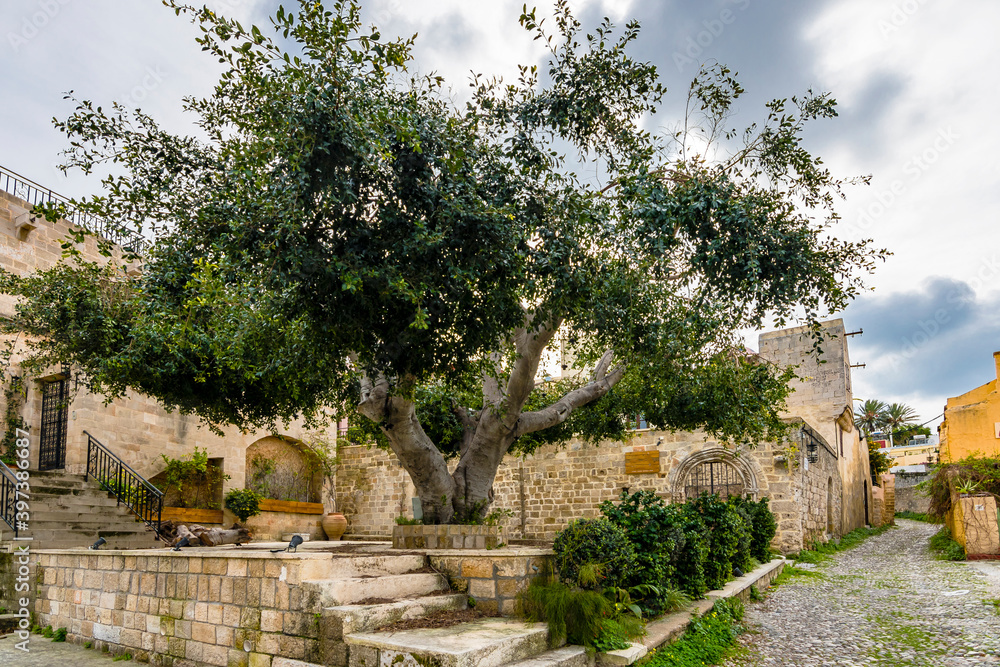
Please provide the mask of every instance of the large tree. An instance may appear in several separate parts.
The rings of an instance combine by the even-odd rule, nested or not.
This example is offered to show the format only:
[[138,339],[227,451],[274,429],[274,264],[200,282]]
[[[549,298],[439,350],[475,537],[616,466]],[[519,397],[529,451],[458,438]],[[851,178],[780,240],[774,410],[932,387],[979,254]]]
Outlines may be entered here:
[[[184,101],[199,127],[191,137],[171,134],[144,113],[80,101],[74,115],[56,125],[70,138],[67,166],[92,171],[113,163],[105,194],[73,205],[100,218],[138,226],[155,239],[138,273],[76,259],[35,277],[4,277],[4,289],[23,298],[15,328],[33,335],[38,362],[71,361],[88,387],[111,397],[133,388],[213,423],[265,428],[288,418],[354,410],[364,417],[409,473],[423,503],[424,521],[445,522],[485,511],[501,457],[579,434],[594,440],[625,437],[625,416],[642,414],[652,427],[705,429],[726,441],[751,443],[777,435],[788,375],[738,346],[737,330],[799,315],[809,322],[848,303],[881,250],[836,240],[830,232],[842,186],[801,143],[805,124],[837,115],[830,95],[813,93],[769,103],[760,123],[738,133],[729,127],[732,104],[743,92],[732,71],[717,64],[703,71],[688,89],[688,114],[664,137],[646,130],[665,93],[654,67],[628,55],[639,25],[616,29],[608,20],[586,33],[560,0],[551,32],[528,10],[519,21],[550,49],[546,67],[525,66],[514,82],[475,77],[469,102],[457,107],[437,76],[408,77],[412,39],[385,41],[375,28],[364,28],[357,3],[300,1],[296,13],[279,9],[268,31],[168,0],[166,4],[201,27],[200,46],[226,68],[210,97]],[[564,371],[559,382],[538,382],[540,359],[555,348]]]

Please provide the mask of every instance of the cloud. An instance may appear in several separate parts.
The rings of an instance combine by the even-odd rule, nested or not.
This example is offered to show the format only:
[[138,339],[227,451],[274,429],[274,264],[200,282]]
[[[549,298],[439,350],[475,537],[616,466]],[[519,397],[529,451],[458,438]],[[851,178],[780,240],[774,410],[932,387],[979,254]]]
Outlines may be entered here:
[[968,282],[940,276],[925,279],[916,289],[860,298],[847,308],[843,316],[851,329],[864,328],[864,334],[850,340],[852,363],[866,363],[866,368],[855,373],[866,393],[862,397],[889,400],[904,396],[942,406],[946,397],[960,395],[995,378],[992,353],[1000,349],[1000,291],[984,292]]

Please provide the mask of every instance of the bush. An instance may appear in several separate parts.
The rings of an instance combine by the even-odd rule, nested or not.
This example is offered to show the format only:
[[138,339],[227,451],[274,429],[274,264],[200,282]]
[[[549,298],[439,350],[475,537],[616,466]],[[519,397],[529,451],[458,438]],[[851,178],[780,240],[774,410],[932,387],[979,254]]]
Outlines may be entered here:
[[771,560],[770,545],[777,532],[777,520],[769,508],[769,498],[762,498],[756,502],[748,498],[734,498],[729,501],[737,507],[745,509],[751,520],[751,537],[750,556],[763,564]]
[[616,613],[614,605],[608,598],[598,592],[569,586],[564,583],[539,577],[525,590],[518,594],[517,613],[530,622],[544,622],[548,624],[551,642],[558,645],[563,641],[604,651],[624,648],[630,638],[641,636],[644,632],[641,620],[635,617]]
[[68,630],[64,626],[54,631],[52,641],[57,643],[61,642],[65,642]]
[[732,577],[733,561],[737,554],[742,532],[749,532],[741,517],[734,507],[720,500],[718,495],[703,493],[696,500],[689,503],[702,517],[708,532],[708,555],[704,568],[706,585],[711,589],[721,589]]
[[656,650],[652,656],[641,664],[645,667],[700,667],[717,664],[727,655],[742,630],[741,623],[745,607],[737,597],[718,601],[704,616],[693,618],[688,628],[680,640]]
[[250,517],[260,514],[259,502],[260,498],[252,489],[232,489],[225,495],[225,507],[232,511],[239,519],[240,523],[244,523]]
[[598,565],[600,573],[600,587],[626,587],[629,574],[636,568],[636,552],[625,532],[618,526],[606,519],[602,518],[593,520],[579,519],[572,522],[557,537],[554,542],[555,560],[561,579],[571,585],[580,585],[580,571],[583,566],[590,564]]
[[223,482],[229,479],[229,475],[224,474],[219,466],[212,464],[209,460],[207,451],[195,447],[194,452],[188,456],[180,458],[171,458],[164,454],[160,455],[166,465],[163,473],[164,479],[160,490],[168,495],[168,500],[180,507],[203,509],[219,509],[218,498]]

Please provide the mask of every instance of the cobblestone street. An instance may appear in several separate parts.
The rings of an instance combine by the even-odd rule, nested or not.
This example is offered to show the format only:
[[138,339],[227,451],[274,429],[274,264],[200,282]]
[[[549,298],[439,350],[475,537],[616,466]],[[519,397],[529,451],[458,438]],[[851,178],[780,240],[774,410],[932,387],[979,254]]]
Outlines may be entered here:
[[729,667],[761,667],[774,665],[783,667],[876,665],[888,666],[914,665],[940,667],[1000,664],[1000,616],[995,602],[1000,596],[1000,562],[973,563],[937,561],[928,550],[928,540],[941,526],[901,520],[898,526],[816,567],[817,577],[795,577],[772,592],[763,603],[749,604],[746,619],[754,630],[740,638],[745,653],[725,664]]

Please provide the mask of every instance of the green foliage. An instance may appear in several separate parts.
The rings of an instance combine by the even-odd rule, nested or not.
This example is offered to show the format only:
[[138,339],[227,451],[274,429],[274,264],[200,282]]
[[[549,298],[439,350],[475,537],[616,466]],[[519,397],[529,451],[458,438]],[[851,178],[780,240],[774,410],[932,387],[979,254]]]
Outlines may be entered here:
[[196,445],[193,453],[180,458],[174,458],[160,454],[167,467],[163,470],[164,480],[159,489],[170,496],[170,500],[179,507],[203,509],[219,509],[217,498],[224,481],[230,479],[229,475],[223,473],[220,467],[209,462],[207,450],[200,450]]
[[710,588],[721,588],[729,578],[734,564],[746,572],[754,569],[757,560],[770,561],[770,541],[774,536],[777,524],[766,499],[756,502],[749,499],[734,498],[725,503],[706,493],[694,502],[670,505],[650,491],[640,491],[630,494],[623,491],[617,504],[607,501],[600,506],[601,512],[608,520],[622,528],[636,551],[636,565],[627,580],[632,590],[640,590],[644,594],[636,596],[644,612],[654,615],[663,613],[674,604],[654,592],[661,591],[670,596],[678,592],[691,597],[700,597]]
[[744,606],[738,598],[731,598],[718,601],[704,616],[693,618],[683,636],[676,643],[664,645],[638,664],[644,667],[700,667],[717,664],[726,656],[743,630],[741,624],[744,613]]
[[52,638],[54,633],[53,629],[51,625],[46,625],[41,631],[42,636],[48,638]]
[[[474,76],[471,99],[459,107],[440,76],[410,76],[413,39],[384,40],[378,28],[362,24],[360,2],[298,0],[293,10],[277,9],[269,31],[243,25],[209,10],[166,0],[167,6],[199,26],[198,45],[223,71],[208,98],[187,97],[183,106],[199,130],[172,134],[142,111],[77,99],[74,114],[55,125],[67,136],[66,168],[105,171],[104,194],[70,204],[83,215],[141,228],[155,240],[136,275],[120,261],[88,262],[79,255],[35,275],[0,274],[0,292],[18,297],[16,317],[0,322],[0,331],[25,335],[34,349],[28,366],[64,361],[79,369],[85,388],[114,398],[135,390],[218,427],[266,428],[304,416],[309,424],[357,406],[360,375],[385,379],[389,399],[411,405],[441,456],[420,457],[436,466],[459,450],[474,421],[490,424],[482,379],[506,381],[516,361],[515,333],[528,322],[558,324],[579,379],[538,387],[524,405],[509,405],[513,425],[526,406],[549,407],[563,390],[585,390],[596,362],[610,348],[623,368],[563,421],[537,420],[538,430],[472,440],[486,462],[576,434],[594,440],[624,437],[624,416],[642,413],[655,428],[704,429],[726,443],[775,440],[786,430],[780,414],[791,374],[742,351],[740,330],[800,317],[810,324],[847,305],[884,251],[831,233],[845,186],[801,140],[813,122],[836,117],[836,101],[825,92],[771,101],[745,132],[725,125],[744,89],[725,65],[708,65],[689,86],[684,132],[661,135],[645,131],[642,120],[665,104],[656,66],[633,57],[638,23],[585,30],[563,0],[557,1],[553,34],[525,8],[520,24],[550,49],[547,64],[523,67],[515,80]],[[385,445],[387,432],[359,419],[353,429]],[[71,256],[87,232],[80,230],[64,246]],[[52,220],[65,212],[54,204],[37,208]]]
[[636,553],[625,532],[618,526],[605,518],[592,520],[580,519],[572,521],[556,538],[553,545],[556,566],[562,580],[572,585],[580,585],[580,569],[587,564],[598,564],[600,568],[600,581],[592,583],[589,588],[623,587],[636,563]]
[[990,457],[977,453],[951,464],[942,464],[937,466],[932,477],[924,483],[924,490],[930,501],[928,514],[941,522],[951,509],[953,491],[959,491],[959,487],[964,483],[969,484],[968,488],[992,494],[996,497],[1000,497],[1000,457]]
[[395,517],[395,521],[396,525],[422,525],[422,520],[413,518],[409,518],[403,515]]
[[797,567],[790,565],[785,565],[781,572],[772,582],[771,586],[776,587],[782,585],[792,579],[797,577],[814,578],[822,578],[822,574],[816,571]]
[[966,560],[966,553],[962,545],[953,539],[949,529],[945,526],[940,529],[935,535],[930,538],[929,546],[939,560],[962,561]]
[[872,476],[876,477],[889,471],[892,466],[892,459],[886,454],[882,450],[874,440],[867,439],[868,446],[870,469]]
[[750,534],[751,532],[750,556],[761,563],[765,563],[771,560],[771,542],[777,533],[777,520],[769,508],[769,499],[765,497],[755,502],[748,496],[744,498],[731,498],[729,502],[741,509],[749,516],[751,523]]
[[84,642],[83,646],[85,649],[89,649],[92,648],[93,644],[91,641],[88,641]]
[[132,659],[132,654],[127,652],[116,655],[112,660],[113,662],[122,661],[127,661]]
[[19,429],[23,432],[27,430],[27,423],[21,414],[26,396],[26,392],[23,380],[20,376],[11,376],[10,380],[4,391],[5,408],[4,417],[4,433],[3,438],[0,442],[0,461],[10,466],[14,466],[17,460],[15,454],[16,448],[16,442],[19,438],[17,433]]
[[895,517],[901,519],[905,519],[930,523],[938,523],[941,521],[936,521],[935,518],[928,514],[924,513],[919,513],[905,510],[895,512]]
[[52,642],[65,642],[67,634],[67,628],[61,627],[54,631],[52,637]]
[[252,489],[232,489],[225,495],[225,507],[235,514],[241,523],[245,523],[248,518],[260,514],[260,510],[259,503],[261,499]]
[[557,645],[565,639],[567,643],[581,645],[599,650],[611,650],[624,647],[621,643],[644,634],[643,621],[633,615],[616,612],[614,603],[600,592],[569,586],[561,582],[538,577],[523,591],[517,595],[517,614],[530,622],[544,622],[548,624],[551,642]]

